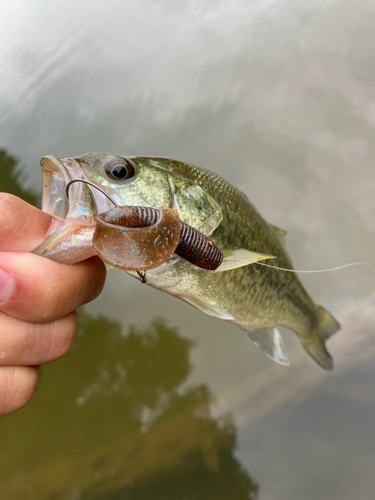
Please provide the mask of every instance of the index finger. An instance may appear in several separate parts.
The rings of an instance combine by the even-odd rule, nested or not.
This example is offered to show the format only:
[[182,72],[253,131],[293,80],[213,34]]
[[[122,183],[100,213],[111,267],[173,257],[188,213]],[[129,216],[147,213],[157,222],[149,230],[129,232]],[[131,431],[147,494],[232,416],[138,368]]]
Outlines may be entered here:
[[61,264],[46,258],[29,253],[19,252],[0,252],[0,297],[4,300],[0,304],[0,310],[14,317],[25,321],[42,323],[52,321],[65,316],[79,307],[97,297],[103,288],[106,272],[104,264],[97,256],[73,265]]
[[0,251],[17,251],[30,252],[41,243],[52,229],[54,225],[60,225],[59,219],[50,215],[27,203],[21,199],[11,194],[5,193],[0,193]]

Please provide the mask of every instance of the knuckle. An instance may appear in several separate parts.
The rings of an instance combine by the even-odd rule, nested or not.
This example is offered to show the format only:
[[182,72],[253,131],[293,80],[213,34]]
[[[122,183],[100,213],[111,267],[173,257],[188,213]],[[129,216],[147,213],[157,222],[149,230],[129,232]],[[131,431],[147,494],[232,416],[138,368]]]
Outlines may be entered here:
[[106,271],[104,263],[97,257],[90,258],[90,265],[94,265],[95,267],[94,271],[92,271],[90,276],[91,280],[90,286],[87,287],[87,295],[84,303],[90,302],[99,296],[103,289],[106,277]]
[[52,261],[42,262],[36,270],[31,269],[27,257],[22,256],[21,264],[14,256],[11,265],[16,268],[16,291],[3,311],[20,319],[37,323],[47,323],[64,317],[75,310],[80,306],[92,300],[98,296],[104,285],[106,271],[104,265],[100,259],[80,263],[73,265],[60,264]]
[[[37,312],[38,319],[42,322],[48,322],[54,319],[59,319],[60,317],[74,309],[74,307],[70,308],[71,295],[67,294],[67,290],[69,287],[66,277],[57,267],[50,279],[46,279],[43,284],[43,290],[40,290],[41,295],[43,295],[44,300],[40,302],[40,305]],[[36,307],[33,304],[34,312]]]
[[74,312],[54,322],[53,323],[53,327],[49,333],[48,338],[49,346],[47,358],[48,362],[56,360],[65,355],[71,348],[74,342],[77,326],[77,314]]
[[38,367],[16,366],[18,367],[0,367],[0,416],[12,413],[18,410],[27,404],[32,398],[36,390],[38,384],[40,371]]
[[6,193],[0,193],[0,203],[1,207],[0,214],[0,219],[2,228],[7,231],[11,230],[17,223],[17,216],[15,208],[17,203],[18,198],[16,196]]
[[24,221],[20,221],[18,212],[21,206],[26,203],[15,195],[7,193],[0,193],[0,217],[2,229],[11,232],[15,230],[19,224],[24,224]]
[[1,361],[1,366],[32,366],[44,364],[59,359],[69,351],[74,342],[77,325],[77,320],[76,313],[73,312],[57,320],[44,323],[34,323],[25,321],[21,321],[6,315],[0,313],[0,353],[2,350],[4,355]]
[[20,199],[16,196],[12,194],[4,192],[0,192],[0,202],[2,210],[4,208],[4,204],[12,204],[17,203]]
[[25,230],[28,226],[30,217],[38,210],[13,194],[5,193],[0,193],[0,240],[2,250],[8,250],[16,245],[17,245],[18,249],[30,251],[33,248],[26,248],[28,245],[28,238],[25,238]]
[[74,312],[62,318],[47,323],[29,324],[27,335],[24,345],[29,347],[29,353],[37,364],[45,364],[57,360],[66,354],[72,346],[74,341],[77,325],[76,313]]

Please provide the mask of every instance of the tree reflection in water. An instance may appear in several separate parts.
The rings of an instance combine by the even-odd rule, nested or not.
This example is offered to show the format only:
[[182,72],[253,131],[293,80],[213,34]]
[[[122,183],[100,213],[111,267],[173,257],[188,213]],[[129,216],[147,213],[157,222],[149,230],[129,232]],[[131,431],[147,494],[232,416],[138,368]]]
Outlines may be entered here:
[[32,205],[39,206],[39,199],[38,195],[31,191],[23,188],[20,181],[24,176],[19,165],[19,160],[10,154],[4,149],[0,149],[0,192],[4,192],[11,193],[23,199]]
[[3,473],[0,483],[4,499],[60,499],[71,498],[116,500],[219,499],[247,500],[256,498],[258,488],[234,456],[236,441],[236,430],[229,415],[215,419],[210,412],[212,396],[207,385],[185,386],[191,367],[189,356],[192,343],[160,319],[143,329],[131,326],[127,334],[122,336],[120,323],[101,317],[95,318],[81,310],[77,339],[72,351],[65,358],[44,367],[41,386],[32,403],[18,413],[3,418],[0,433],[3,452],[0,459],[0,469]]
[[[169,327],[161,318],[143,329],[131,325],[124,336],[120,323],[102,316],[94,317],[81,309],[76,342],[71,352],[60,360],[44,367],[39,389],[32,402],[20,412],[1,418],[0,435],[2,450],[0,457],[0,486],[3,500],[92,499],[101,500],[251,500],[257,497],[258,487],[234,456],[236,444],[236,430],[230,415],[215,419],[209,409],[214,399],[207,385],[188,385],[187,380],[192,368],[189,357],[193,342],[180,336],[176,328]],[[17,183],[17,161],[2,151],[0,155],[1,183],[0,187],[35,202],[36,196],[20,188]]]

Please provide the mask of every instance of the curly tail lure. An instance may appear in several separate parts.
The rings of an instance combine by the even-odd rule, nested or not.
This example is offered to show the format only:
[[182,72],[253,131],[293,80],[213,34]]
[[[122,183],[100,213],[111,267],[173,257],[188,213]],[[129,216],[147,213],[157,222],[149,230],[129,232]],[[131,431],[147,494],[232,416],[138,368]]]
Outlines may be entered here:
[[202,233],[186,223],[181,221],[177,210],[171,209],[158,210],[154,208],[137,206],[118,206],[110,196],[95,185],[82,179],[76,179],[69,182],[66,187],[67,197],[71,183],[83,182],[100,190],[116,207],[97,216],[93,242],[95,250],[102,260],[115,267],[130,271],[137,271],[142,282],[146,282],[145,271],[157,268],[168,260],[174,253],[200,268],[213,271],[219,267],[223,260],[223,254],[214,242]]

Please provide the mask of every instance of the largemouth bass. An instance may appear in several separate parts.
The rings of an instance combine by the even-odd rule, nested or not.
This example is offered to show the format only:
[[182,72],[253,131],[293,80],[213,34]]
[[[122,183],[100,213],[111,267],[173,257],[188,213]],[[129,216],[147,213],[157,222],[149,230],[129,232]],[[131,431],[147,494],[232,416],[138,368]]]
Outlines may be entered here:
[[[78,181],[72,187],[73,195],[67,198],[65,190],[67,184],[74,179],[86,180],[104,191],[120,206],[144,206],[160,209],[177,209],[180,219],[209,237],[228,256],[216,272],[198,268],[182,258],[174,255],[160,266],[147,272],[147,284],[181,299],[208,314],[235,324],[245,331],[254,342],[268,357],[281,364],[290,364],[277,324],[282,325],[295,332],[305,349],[319,365],[326,369],[333,369],[332,359],[325,346],[325,341],[339,329],[339,324],[324,308],[314,303],[295,274],[271,267],[294,269],[284,246],[284,232],[266,222],[244,194],[219,176],[211,172],[176,160],[148,157],[121,157],[92,153],[70,158],[43,157],[41,163],[44,185],[43,210],[62,219],[52,227],[47,239],[33,252],[60,262],[75,263],[96,254],[92,242],[97,215],[114,207],[99,190]],[[269,267],[257,265],[256,261],[266,257]],[[131,275],[137,277],[137,273],[130,271]]]

